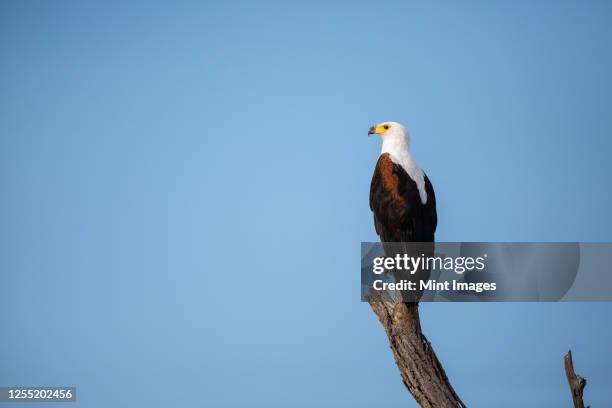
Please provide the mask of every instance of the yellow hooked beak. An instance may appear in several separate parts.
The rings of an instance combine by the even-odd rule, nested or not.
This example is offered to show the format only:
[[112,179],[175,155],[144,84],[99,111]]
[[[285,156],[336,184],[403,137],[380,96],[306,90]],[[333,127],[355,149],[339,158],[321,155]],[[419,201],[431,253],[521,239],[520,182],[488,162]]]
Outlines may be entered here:
[[369,128],[368,135],[376,134],[381,135],[383,135],[389,129],[389,125],[385,124],[379,124]]

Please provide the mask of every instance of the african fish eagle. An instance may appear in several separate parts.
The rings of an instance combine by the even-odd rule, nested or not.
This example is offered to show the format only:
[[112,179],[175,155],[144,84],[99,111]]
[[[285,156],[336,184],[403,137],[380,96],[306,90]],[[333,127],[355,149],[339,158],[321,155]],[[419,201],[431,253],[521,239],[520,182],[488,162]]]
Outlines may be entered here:
[[372,179],[370,191],[370,207],[373,213],[376,232],[380,237],[382,242],[433,242],[437,223],[436,201],[433,187],[427,176],[415,161],[410,152],[410,135],[404,126],[395,122],[383,122],[370,128],[368,134],[376,134],[382,137],[382,149]]
[[[387,257],[404,256],[434,256],[434,238],[437,222],[436,201],[432,184],[410,153],[410,137],[406,128],[397,122],[383,122],[370,128],[368,134],[379,134],[383,140],[382,149],[372,179],[370,191],[370,207],[374,216],[375,229],[381,240]],[[419,281],[427,281],[430,276],[430,269],[421,268],[417,271],[410,273],[400,270],[392,270],[396,281],[411,280],[419,287]],[[402,291],[400,295],[405,303],[413,304],[419,301],[423,293],[421,289],[414,291]],[[415,242],[420,244],[406,244]]]

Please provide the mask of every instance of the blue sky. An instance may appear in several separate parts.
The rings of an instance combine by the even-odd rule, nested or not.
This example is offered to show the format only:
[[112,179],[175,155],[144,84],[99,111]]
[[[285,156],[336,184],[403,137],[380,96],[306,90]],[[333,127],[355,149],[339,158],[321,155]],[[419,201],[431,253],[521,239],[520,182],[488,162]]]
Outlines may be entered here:
[[[359,302],[359,242],[376,239],[367,202],[371,175],[381,141],[366,136],[369,125],[385,120],[402,121],[412,132],[414,154],[437,189],[440,241],[610,241],[612,196],[609,189],[612,107],[612,3],[603,1],[477,2],[295,2],[86,2],[4,1],[0,3],[0,177],[3,195],[0,204],[0,361],[0,385],[77,385],[78,402],[70,407],[242,407],[416,405],[402,386],[382,329],[367,305]],[[572,347],[577,371],[589,379],[585,400],[594,406],[610,405],[608,375],[612,362],[611,305],[603,303],[576,304],[423,304],[423,327],[460,395],[469,406],[556,407],[570,403],[562,365],[563,352]]]

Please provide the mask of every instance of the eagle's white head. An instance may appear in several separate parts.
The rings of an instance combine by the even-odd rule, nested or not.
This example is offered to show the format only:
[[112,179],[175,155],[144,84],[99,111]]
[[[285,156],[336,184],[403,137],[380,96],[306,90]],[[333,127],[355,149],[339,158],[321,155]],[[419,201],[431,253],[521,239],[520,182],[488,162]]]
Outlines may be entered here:
[[410,135],[406,127],[399,123],[390,121],[387,121],[370,127],[368,135],[376,134],[380,135],[383,141],[383,151],[386,150],[391,153],[403,150],[410,151]]

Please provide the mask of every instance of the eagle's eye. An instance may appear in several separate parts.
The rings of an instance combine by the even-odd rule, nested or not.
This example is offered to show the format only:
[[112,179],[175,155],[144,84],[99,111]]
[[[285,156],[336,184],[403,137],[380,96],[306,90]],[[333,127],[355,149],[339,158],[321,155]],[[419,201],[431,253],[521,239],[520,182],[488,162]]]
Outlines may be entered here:
[[389,129],[389,125],[385,125],[387,124],[383,125],[383,127],[386,131],[387,130]]

